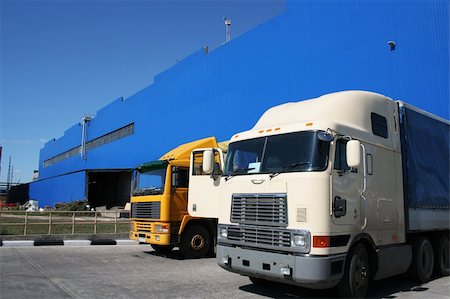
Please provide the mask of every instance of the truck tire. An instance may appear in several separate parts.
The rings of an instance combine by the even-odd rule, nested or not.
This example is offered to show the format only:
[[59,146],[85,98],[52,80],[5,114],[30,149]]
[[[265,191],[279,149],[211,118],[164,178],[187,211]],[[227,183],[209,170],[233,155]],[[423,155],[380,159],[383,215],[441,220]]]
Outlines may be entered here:
[[367,249],[365,247],[362,243],[359,243],[351,250],[345,264],[344,275],[337,287],[338,293],[340,297],[345,298],[364,298],[366,294],[368,287],[370,275],[369,260]]
[[413,280],[420,283],[424,283],[430,281],[432,274],[433,274],[434,262],[433,248],[429,239],[425,237],[421,237],[414,240],[412,246],[412,261],[408,273],[409,277]]
[[437,239],[435,244],[432,245],[434,245],[435,267],[434,266],[436,275],[448,276],[450,272],[449,265],[449,238],[445,235],[443,235],[438,238]]
[[185,229],[181,237],[180,250],[183,256],[191,258],[197,258],[204,257],[209,251],[212,243],[212,239],[210,234],[207,229],[203,226],[198,224],[193,224]]
[[173,245],[163,245],[151,244],[151,247],[159,254],[163,254],[165,255],[171,252],[174,247]]

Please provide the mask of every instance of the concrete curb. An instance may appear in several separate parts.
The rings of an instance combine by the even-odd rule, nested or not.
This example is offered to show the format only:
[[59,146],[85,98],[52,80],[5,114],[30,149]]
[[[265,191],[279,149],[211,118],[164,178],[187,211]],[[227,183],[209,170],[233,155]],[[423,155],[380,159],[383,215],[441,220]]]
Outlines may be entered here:
[[139,242],[132,240],[120,239],[116,240],[112,239],[100,239],[98,240],[35,240],[3,240],[0,244],[1,247],[21,247],[44,246],[80,246],[103,245],[139,245]]
[[34,246],[35,242],[36,241],[28,240],[19,240],[17,241],[3,241],[2,243],[2,247],[23,247]]

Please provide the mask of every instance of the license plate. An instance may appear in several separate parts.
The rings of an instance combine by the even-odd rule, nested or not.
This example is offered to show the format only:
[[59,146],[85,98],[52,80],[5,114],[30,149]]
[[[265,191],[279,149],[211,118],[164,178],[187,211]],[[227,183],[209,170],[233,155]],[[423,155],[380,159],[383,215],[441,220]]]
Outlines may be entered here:
[[145,243],[146,241],[144,237],[140,237],[139,236],[138,241],[141,242]]

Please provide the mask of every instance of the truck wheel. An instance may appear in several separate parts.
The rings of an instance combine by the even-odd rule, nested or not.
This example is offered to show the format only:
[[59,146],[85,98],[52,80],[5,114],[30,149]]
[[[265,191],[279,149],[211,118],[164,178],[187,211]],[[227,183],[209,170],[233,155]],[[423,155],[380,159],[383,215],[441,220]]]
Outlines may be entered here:
[[338,285],[337,289],[340,297],[345,298],[364,298],[367,292],[370,274],[369,259],[367,251],[364,245],[360,243],[352,250],[347,258],[345,266],[344,275],[341,281]]
[[173,245],[163,245],[151,244],[151,247],[159,254],[165,254],[163,255],[170,253],[174,247]]
[[412,246],[412,262],[408,271],[408,274],[412,280],[422,283],[428,282],[431,278],[433,271],[434,262],[433,249],[431,243],[428,238],[424,237],[414,239]]
[[181,237],[180,250],[183,256],[193,258],[199,258],[205,256],[209,251],[212,242],[210,234],[206,228],[197,224],[195,224],[188,227],[183,233]]
[[439,237],[434,247],[435,263],[435,273],[439,275],[446,276],[448,276],[450,272],[449,265],[449,241],[448,237],[444,235],[444,236]]

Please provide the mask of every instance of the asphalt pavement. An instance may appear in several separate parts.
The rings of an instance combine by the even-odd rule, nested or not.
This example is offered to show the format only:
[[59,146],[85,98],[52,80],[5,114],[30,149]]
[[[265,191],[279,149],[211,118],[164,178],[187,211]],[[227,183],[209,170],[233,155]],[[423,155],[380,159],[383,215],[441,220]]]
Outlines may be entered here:
[[[334,290],[312,290],[279,284],[268,284],[264,286],[256,286],[250,283],[249,279],[226,271],[217,266],[214,258],[192,259],[183,259],[176,249],[168,256],[157,255],[148,245],[124,245],[120,246],[101,245],[97,246],[50,246],[28,247],[0,247],[0,299],[39,298],[226,298],[332,298],[336,294]],[[450,298],[450,277],[436,278],[424,285],[419,285],[409,282],[403,275],[372,283],[367,297],[376,298]]]

